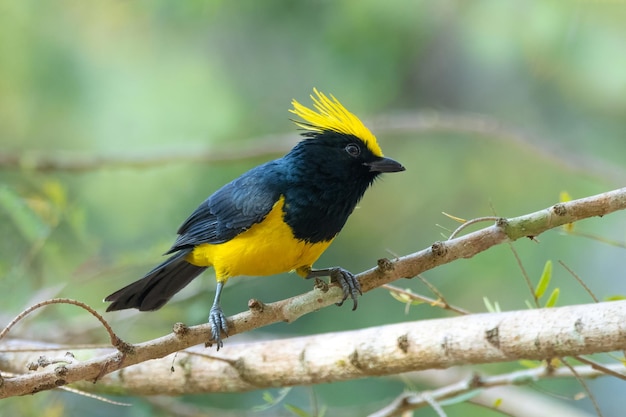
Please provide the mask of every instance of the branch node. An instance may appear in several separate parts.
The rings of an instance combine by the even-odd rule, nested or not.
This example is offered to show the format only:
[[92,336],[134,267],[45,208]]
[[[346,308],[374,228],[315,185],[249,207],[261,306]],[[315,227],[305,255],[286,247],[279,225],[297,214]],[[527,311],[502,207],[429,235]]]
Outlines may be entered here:
[[451,354],[450,349],[451,348],[450,343],[449,337],[446,335],[445,335],[442,340],[440,344],[441,349],[442,349],[445,356],[449,356]]
[[64,378],[68,373],[69,372],[68,368],[64,365],[60,365],[55,368],[55,375],[60,378]]
[[131,354],[133,354],[135,350],[134,346],[131,344],[126,342],[120,338],[116,336],[113,345],[116,349],[124,355]]
[[41,356],[40,359],[36,362],[28,362],[26,366],[29,371],[36,371],[39,367],[39,360],[41,360]]
[[432,254],[436,257],[443,257],[447,252],[447,248],[444,242],[436,242],[431,245],[431,250]]
[[314,288],[319,290],[323,292],[324,293],[328,292],[329,288],[328,283],[327,283],[323,280],[319,278],[315,278],[315,281]]
[[488,343],[495,347],[499,349],[500,347],[499,331],[499,327],[497,326],[493,328],[486,331],[485,332],[485,336]]
[[484,385],[481,375],[476,372],[474,372],[471,377],[468,383],[469,388],[473,389],[482,387]]
[[397,340],[398,347],[404,354],[408,353],[409,345],[408,338],[407,334],[402,334]]
[[557,215],[558,216],[565,216],[567,213],[567,209],[565,205],[561,203],[555,204],[552,208],[553,213]]
[[185,324],[181,322],[176,322],[173,326],[172,330],[175,335],[180,338],[181,338],[188,334],[189,330],[189,327]]
[[349,360],[352,365],[353,366],[357,369],[361,370],[362,368],[362,364],[360,363],[358,351],[355,349],[348,357]]
[[380,272],[385,273],[390,272],[394,270],[395,266],[393,262],[386,258],[380,258],[382,259],[378,259],[377,263],[378,269]]
[[265,308],[265,304],[261,301],[257,299],[253,298],[248,301],[248,307],[251,312],[256,313],[261,313],[263,312]]
[[584,329],[584,324],[582,318],[579,317],[575,322],[574,325],[575,331],[578,333],[582,333]]

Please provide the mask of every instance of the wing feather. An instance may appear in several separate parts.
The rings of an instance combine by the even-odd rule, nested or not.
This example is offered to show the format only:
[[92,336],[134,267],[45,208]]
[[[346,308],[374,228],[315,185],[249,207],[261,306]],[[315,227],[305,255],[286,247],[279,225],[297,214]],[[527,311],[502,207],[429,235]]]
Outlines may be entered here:
[[251,170],[221,188],[203,202],[183,223],[178,230],[178,237],[173,245],[167,253],[171,253],[204,243],[217,244],[228,241],[257,223],[263,220],[278,200],[282,192],[281,188],[280,159],[266,163]]

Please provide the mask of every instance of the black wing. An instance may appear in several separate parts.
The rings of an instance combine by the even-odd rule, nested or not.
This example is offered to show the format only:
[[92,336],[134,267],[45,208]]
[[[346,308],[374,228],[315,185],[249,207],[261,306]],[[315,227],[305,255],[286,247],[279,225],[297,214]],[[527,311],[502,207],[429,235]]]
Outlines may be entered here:
[[281,195],[280,182],[282,178],[280,171],[280,162],[279,160],[266,163],[251,170],[221,188],[201,204],[178,229],[178,237],[174,244],[167,253],[171,253],[204,243],[216,244],[226,242],[265,218]]

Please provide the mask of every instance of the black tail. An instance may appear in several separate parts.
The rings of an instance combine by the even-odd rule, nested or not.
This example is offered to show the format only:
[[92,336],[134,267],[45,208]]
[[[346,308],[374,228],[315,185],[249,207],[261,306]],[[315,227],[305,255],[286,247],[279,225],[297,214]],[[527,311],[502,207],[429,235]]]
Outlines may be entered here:
[[144,311],[157,310],[167,303],[171,297],[182,289],[207,268],[199,267],[186,262],[185,257],[191,249],[181,251],[172,256],[151,271],[143,278],[107,296],[104,301],[111,302],[106,311],[113,311],[134,308]]

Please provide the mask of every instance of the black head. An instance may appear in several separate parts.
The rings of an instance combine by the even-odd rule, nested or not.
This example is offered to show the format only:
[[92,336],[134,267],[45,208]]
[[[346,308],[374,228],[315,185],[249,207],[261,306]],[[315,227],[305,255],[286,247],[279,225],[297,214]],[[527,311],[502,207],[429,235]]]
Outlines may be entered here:
[[377,155],[360,139],[355,136],[333,132],[312,134],[310,139],[303,140],[292,149],[283,159],[285,168],[285,191],[286,203],[285,220],[291,225],[297,238],[313,242],[330,240],[339,232],[366,190],[381,173],[403,171],[404,167],[394,160]]
[[327,241],[333,238],[341,229],[366,190],[381,173],[403,171],[404,167],[396,161],[384,157],[375,137],[363,123],[332,96],[328,97],[314,89],[315,96],[311,96],[315,110],[306,107],[294,100],[291,112],[305,121],[294,121],[300,127],[306,131],[302,134],[307,138],[295,146],[290,153],[281,159],[284,175],[282,182],[285,199],[285,220],[291,227],[296,237],[310,242]]
[[321,133],[313,132],[308,132],[303,135],[311,138],[299,143],[285,158],[306,170],[313,176],[324,182],[343,183],[364,191],[374,180],[380,174],[384,172],[397,172],[406,170],[401,164],[389,158],[386,158],[368,146],[366,142],[353,135],[329,131]]

